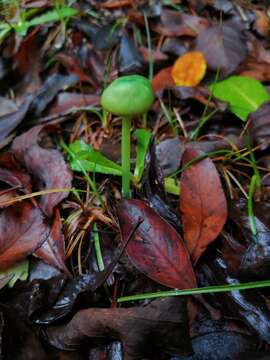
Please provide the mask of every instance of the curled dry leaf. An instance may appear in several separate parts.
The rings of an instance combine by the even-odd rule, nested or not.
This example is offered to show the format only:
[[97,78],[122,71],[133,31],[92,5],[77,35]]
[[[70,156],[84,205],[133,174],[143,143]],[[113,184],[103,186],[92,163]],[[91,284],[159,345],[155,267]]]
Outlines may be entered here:
[[[51,128],[44,126],[36,126],[15,139],[12,145],[12,149],[15,155],[22,163],[26,167],[30,174],[34,175],[40,183],[39,190],[53,189],[70,189],[72,184],[72,175],[60,151],[56,149],[45,149],[38,144],[39,138]],[[68,191],[66,192],[60,192],[41,196],[40,207],[47,216],[52,216],[54,207],[60,203],[64,199],[68,196]]]
[[79,345],[88,343],[94,338],[105,338],[109,340],[121,340],[123,346],[124,356],[124,360],[146,359],[144,358],[159,359],[161,353],[172,355],[188,355],[192,352],[189,335],[188,322],[185,299],[172,297],[156,300],[144,307],[120,308],[103,309],[93,308],[79,311],[67,325],[50,327],[42,330],[43,338],[52,345],[60,349],[72,350],[76,350]]
[[198,85],[204,76],[206,72],[206,61],[204,56],[202,52],[196,51],[190,51],[179,57],[174,64],[172,70],[172,77],[174,81],[177,86],[194,86]]
[[[196,262],[208,246],[220,233],[227,219],[227,204],[218,173],[211,159],[207,158],[193,164],[184,171],[181,177],[181,184],[180,209],[182,214],[182,218],[184,230],[184,238],[190,254],[193,261]],[[193,159],[203,154],[200,150],[188,149],[184,152],[183,159],[183,164],[187,163]]]
[[44,222],[44,217],[39,208],[35,207],[29,201],[25,201],[4,209],[0,215],[0,270],[4,270],[18,262],[30,254],[31,254],[41,246],[47,238],[49,234],[49,228]]
[[129,243],[126,249],[128,256],[137,269],[153,280],[168,287],[182,289],[196,287],[196,282],[195,277],[188,253],[182,240],[177,231],[142,200],[122,200],[117,209],[117,215],[119,220],[121,235],[123,242],[129,235],[133,226],[139,219],[143,219],[143,221],[135,232],[135,236]]

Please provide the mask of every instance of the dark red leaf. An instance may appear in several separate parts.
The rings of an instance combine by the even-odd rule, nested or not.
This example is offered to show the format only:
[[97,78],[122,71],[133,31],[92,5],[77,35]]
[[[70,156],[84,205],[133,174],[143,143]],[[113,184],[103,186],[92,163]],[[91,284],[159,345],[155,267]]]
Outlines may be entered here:
[[122,200],[118,207],[117,212],[123,241],[128,237],[135,223],[141,218],[143,222],[135,232],[135,236],[129,243],[126,250],[129,257],[132,262],[140,271],[153,280],[168,287],[181,289],[194,287],[196,283],[195,277],[188,253],[181,238],[174,228],[162,218],[142,200]]
[[[49,127],[37,126],[32,128],[28,131],[15,139],[12,145],[12,149],[16,155],[31,174],[35,176],[40,182],[40,190],[49,189],[71,189],[72,175],[61,153],[56,149],[46,149],[39,146],[38,141],[40,136],[44,134],[44,130],[49,130]],[[41,196],[40,205],[46,215],[51,216],[53,212],[54,207],[60,203],[64,199],[68,196],[68,192],[60,192]]]
[[[226,200],[218,173],[212,161],[208,157],[192,165],[184,171],[181,177],[181,185],[180,208],[182,214],[182,218],[184,230],[184,238],[193,261],[196,262],[211,242],[216,239],[223,227],[227,217],[227,205]],[[203,154],[200,150],[188,149],[184,152],[183,159],[183,163],[186,164],[191,160]]]
[[238,24],[232,22],[222,25],[215,25],[200,32],[196,40],[196,45],[194,50],[202,52],[206,58],[208,70],[216,71],[220,71],[224,77],[225,76],[233,72],[245,58],[248,52],[247,49],[246,40],[240,29],[238,28]]
[[26,193],[30,193],[32,188],[31,183],[31,179],[29,175],[20,167],[18,163],[10,152],[5,153],[1,154],[0,159],[0,181],[8,184],[13,187]]
[[51,227],[49,236],[39,249],[35,253],[35,255],[43,260],[50,265],[59,269],[67,273],[69,273],[65,265],[65,242],[64,236],[62,232],[62,226],[60,214],[58,210],[56,209],[53,221]]
[[0,270],[3,270],[13,265],[35,251],[39,247],[40,247],[47,238],[49,234],[49,228],[44,222],[44,218],[42,213],[39,208],[33,206],[31,202],[25,201],[12,206],[11,206],[2,211],[0,215]]

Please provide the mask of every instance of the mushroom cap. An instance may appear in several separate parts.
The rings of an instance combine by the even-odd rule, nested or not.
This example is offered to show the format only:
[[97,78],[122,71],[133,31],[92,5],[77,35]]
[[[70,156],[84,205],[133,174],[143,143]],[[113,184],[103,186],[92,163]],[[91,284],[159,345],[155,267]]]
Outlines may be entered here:
[[101,99],[101,104],[104,109],[116,115],[127,116],[134,116],[142,114],[149,110],[151,108],[154,98],[154,94],[151,82],[146,78],[140,75],[129,75],[120,77],[115,80],[106,88],[102,94]]

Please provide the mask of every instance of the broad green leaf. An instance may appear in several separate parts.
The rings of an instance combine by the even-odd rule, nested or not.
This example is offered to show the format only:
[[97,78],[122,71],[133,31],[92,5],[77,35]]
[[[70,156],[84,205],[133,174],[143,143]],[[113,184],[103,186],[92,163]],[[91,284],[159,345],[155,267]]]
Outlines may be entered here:
[[29,261],[27,260],[25,260],[20,263],[6,270],[7,271],[0,272],[0,277],[5,276],[11,277],[8,283],[9,288],[10,287],[13,287],[18,280],[19,280],[23,281],[27,279],[28,275],[29,265]]
[[82,171],[82,167],[86,172],[94,172],[119,176],[122,176],[122,171],[121,166],[107,158],[100,152],[96,150],[90,145],[87,144],[82,141],[76,141],[68,147],[74,156],[70,160],[70,165],[73,171]]
[[257,80],[253,78],[241,76],[232,76],[224,80],[210,85],[209,88],[215,97],[229,104],[229,110],[241,119],[245,121],[250,113],[256,111],[262,104],[270,99],[270,95],[262,84]]
[[151,137],[151,133],[150,130],[142,129],[137,129],[135,132],[135,136],[137,141],[136,148],[136,155],[137,155],[136,159],[136,163],[134,172],[134,176],[136,180],[136,183],[140,181],[143,174],[144,168],[144,164],[146,155]]

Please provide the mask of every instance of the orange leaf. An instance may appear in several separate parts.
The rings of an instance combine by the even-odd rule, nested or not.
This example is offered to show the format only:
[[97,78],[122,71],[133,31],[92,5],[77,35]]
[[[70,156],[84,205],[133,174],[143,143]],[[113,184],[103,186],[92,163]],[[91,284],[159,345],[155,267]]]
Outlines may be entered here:
[[172,77],[176,85],[181,86],[194,86],[198,85],[204,76],[206,71],[206,61],[203,54],[197,51],[193,51],[186,53],[182,56],[177,59],[173,66],[172,71]]

